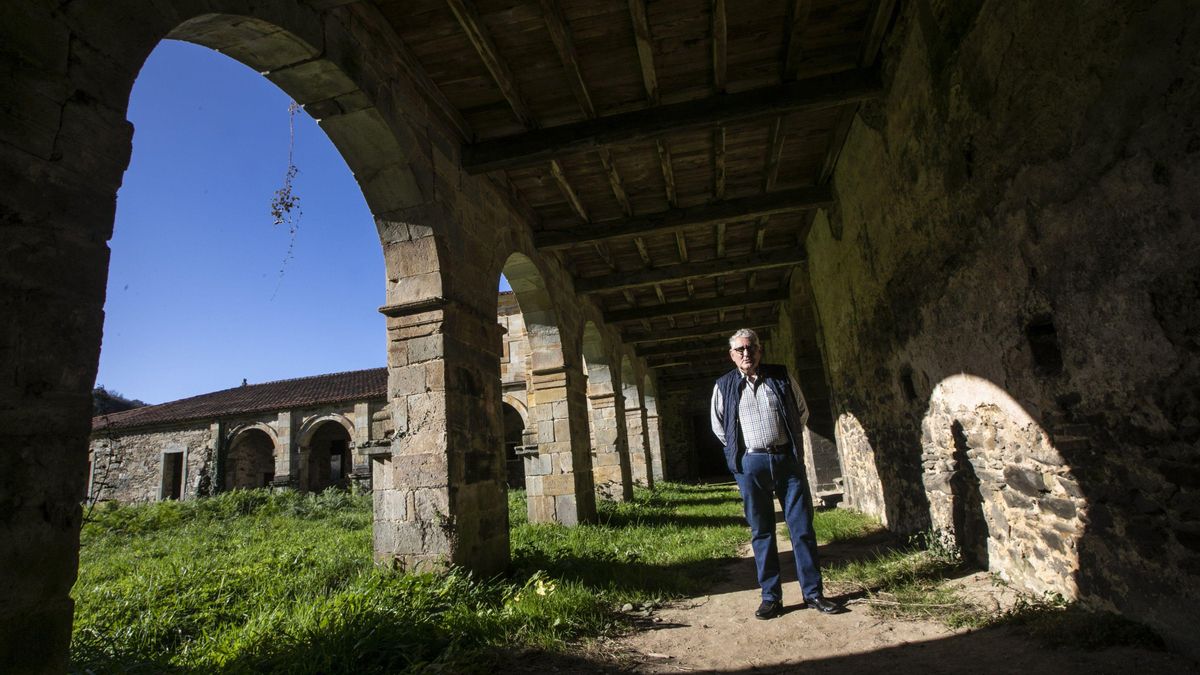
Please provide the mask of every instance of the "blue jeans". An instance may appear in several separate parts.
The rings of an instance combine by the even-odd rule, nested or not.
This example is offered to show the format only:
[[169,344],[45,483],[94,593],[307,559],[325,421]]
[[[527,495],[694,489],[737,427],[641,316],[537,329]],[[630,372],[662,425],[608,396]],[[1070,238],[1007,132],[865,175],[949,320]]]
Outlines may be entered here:
[[763,599],[782,602],[779,559],[775,533],[776,524],[775,499],[779,499],[790,535],[799,582],[805,599],[823,596],[809,489],[802,465],[789,453],[778,454],[754,453],[744,455],[742,461],[743,472],[734,475],[743,499],[745,516],[751,530],[751,542]]

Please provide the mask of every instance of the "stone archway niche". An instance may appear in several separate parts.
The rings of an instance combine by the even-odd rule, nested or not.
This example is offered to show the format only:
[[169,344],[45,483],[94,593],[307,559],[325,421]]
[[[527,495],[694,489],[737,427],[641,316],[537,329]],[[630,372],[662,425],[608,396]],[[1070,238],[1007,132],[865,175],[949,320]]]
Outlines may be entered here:
[[942,380],[932,391],[929,407],[922,424],[923,478],[933,528],[964,549],[963,553],[1009,581],[1033,593],[1057,593],[1068,599],[1077,598],[1078,542],[1084,530],[1085,501],[1067,463],[1053,445],[1049,436],[1021,405],[998,386],[981,377],[961,373]]
[[253,427],[237,431],[230,441],[224,464],[223,489],[251,489],[269,486],[275,477],[277,443],[275,438],[263,428]]

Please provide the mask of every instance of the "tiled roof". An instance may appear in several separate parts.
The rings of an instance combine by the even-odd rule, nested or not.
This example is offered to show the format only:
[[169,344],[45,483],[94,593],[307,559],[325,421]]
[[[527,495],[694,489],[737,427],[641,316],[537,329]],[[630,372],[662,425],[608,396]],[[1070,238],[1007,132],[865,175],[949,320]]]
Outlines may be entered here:
[[93,418],[92,431],[118,430],[249,413],[288,409],[349,401],[384,398],[387,391],[387,368],[371,369],[314,376],[242,386],[161,404],[146,406]]

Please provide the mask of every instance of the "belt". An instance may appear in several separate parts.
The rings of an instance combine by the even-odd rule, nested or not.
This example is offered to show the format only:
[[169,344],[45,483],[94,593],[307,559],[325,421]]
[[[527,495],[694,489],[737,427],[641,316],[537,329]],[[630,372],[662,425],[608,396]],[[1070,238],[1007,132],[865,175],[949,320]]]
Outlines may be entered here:
[[761,447],[749,448],[746,450],[747,454],[786,454],[789,450],[789,446],[786,444],[780,444],[780,445],[768,447]]

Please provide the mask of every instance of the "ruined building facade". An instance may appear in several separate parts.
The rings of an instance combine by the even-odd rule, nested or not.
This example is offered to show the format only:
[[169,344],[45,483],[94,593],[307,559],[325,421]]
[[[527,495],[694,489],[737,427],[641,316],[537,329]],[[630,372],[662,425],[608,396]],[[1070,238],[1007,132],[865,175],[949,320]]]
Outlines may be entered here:
[[[412,570],[462,565],[488,575],[508,564],[504,445],[537,450],[525,477],[532,515],[568,525],[595,518],[595,495],[628,496],[625,476],[651,484],[660,470],[700,471],[706,389],[727,364],[723,337],[742,324],[764,330],[768,359],[787,364],[827,411],[813,420],[812,457],[839,457],[847,502],[902,532],[938,527],[976,561],[1030,592],[1050,591],[1144,621],[1185,652],[1200,654],[1193,623],[1200,596],[1200,266],[1200,13],[1186,0],[1037,3],[1033,0],[764,0],[752,4],[627,0],[491,3],[365,0],[11,0],[0,5],[0,227],[4,233],[0,285],[0,584],[0,670],[65,669],[96,368],[115,198],[135,135],[124,118],[133,81],[154,45],[167,37],[207,45],[263,73],[317,119],[354,173],[375,220],[386,267],[388,443],[371,447],[375,557]],[[522,441],[504,438],[503,331],[497,321],[496,281],[502,272],[511,283],[529,336]]]

